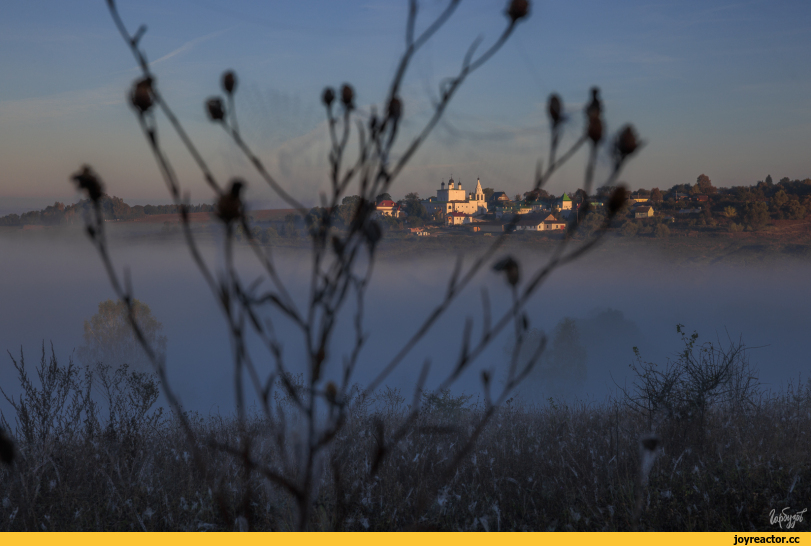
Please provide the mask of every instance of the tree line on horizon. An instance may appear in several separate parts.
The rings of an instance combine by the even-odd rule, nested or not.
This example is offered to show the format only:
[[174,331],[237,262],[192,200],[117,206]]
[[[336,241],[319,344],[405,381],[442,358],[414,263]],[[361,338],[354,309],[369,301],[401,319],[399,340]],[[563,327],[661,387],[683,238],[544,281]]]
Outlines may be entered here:
[[[47,225],[53,226],[67,224],[84,223],[84,217],[93,205],[89,199],[83,199],[74,204],[66,205],[61,202],[57,202],[42,209],[29,211],[22,214],[10,214],[0,217],[0,226]],[[175,214],[179,212],[180,207],[174,204],[156,205],[140,205],[130,206],[120,197],[104,195],[101,200],[101,205],[105,218],[116,220],[131,220],[148,215],[165,214]],[[188,212],[214,212],[214,205],[208,204],[189,205]]]

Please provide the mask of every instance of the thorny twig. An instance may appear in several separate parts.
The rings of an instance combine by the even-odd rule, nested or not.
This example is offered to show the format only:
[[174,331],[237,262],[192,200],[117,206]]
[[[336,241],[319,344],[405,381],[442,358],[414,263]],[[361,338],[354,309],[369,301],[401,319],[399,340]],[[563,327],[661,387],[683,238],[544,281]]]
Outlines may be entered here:
[[[184,236],[193,258],[226,318],[233,354],[235,391],[240,433],[239,445],[208,442],[239,460],[247,472],[258,472],[293,496],[299,509],[299,529],[307,528],[321,452],[328,449],[354,407],[352,377],[368,335],[364,330],[364,295],[371,279],[376,249],[383,232],[374,218],[374,196],[387,191],[442,117],[453,96],[470,75],[488,61],[504,45],[529,9],[527,0],[512,0],[507,12],[508,22],[499,38],[477,57],[478,39],[471,45],[456,76],[443,81],[430,118],[391,166],[403,111],[399,91],[413,57],[448,20],[461,0],[449,0],[443,12],[415,37],[418,8],[416,0],[410,0],[406,32],[406,46],[386,97],[381,118],[373,111],[367,126],[354,116],[354,89],[345,83],[338,95],[328,87],[323,94],[331,146],[329,157],[331,189],[329,197],[321,196],[324,207],[310,227],[313,261],[307,309],[299,310],[278,273],[271,254],[256,241],[241,201],[242,180],[233,180],[227,189],[217,182],[207,164],[159,92],[140,42],[146,27],[130,35],[113,0],[107,2],[116,25],[139,65],[143,76],[134,86],[130,100],[173,200],[179,207]],[[569,242],[591,207],[587,201],[546,264],[520,283],[518,263],[508,257],[495,266],[505,273],[513,295],[511,306],[494,321],[486,298],[483,330],[476,342],[471,342],[472,322],[466,324],[458,360],[439,388],[449,388],[472,364],[507,325],[514,324],[519,348],[530,323],[523,308],[552,271],[584,254],[600,240],[620,206],[620,190],[612,198],[605,220],[597,235],[572,250]],[[159,142],[155,106],[166,116],[217,197],[217,214],[224,227],[225,270],[216,275],[201,256],[189,222],[187,203],[174,168]],[[287,459],[286,415],[280,405],[274,413],[270,396],[278,384],[304,419],[306,433],[297,467],[292,474],[255,460],[251,452],[252,438],[247,426],[247,395],[243,389],[243,375],[247,373],[281,457]],[[130,323],[159,376],[168,400],[182,424],[199,464],[198,441],[168,380],[163,359],[151,349],[135,320],[128,277],[122,282],[110,259],[98,194],[88,222],[88,234],[96,246],[116,293],[127,305]],[[449,281],[446,294],[402,348],[357,397],[365,400],[390,374],[498,252],[517,223],[515,217],[505,225],[505,232],[465,269],[460,261]],[[219,97],[209,99],[206,106],[211,121],[219,123],[271,189],[303,216],[308,212],[268,170],[243,139],[235,116],[235,75],[228,71],[222,79],[228,108]],[[556,158],[560,133],[559,120],[551,114],[553,134],[548,169],[537,172],[532,191],[545,185],[553,173],[591,139],[591,146],[586,178],[586,192],[590,191],[599,142],[602,138],[601,106],[594,91],[585,132],[568,151]],[[472,447],[498,407],[530,372],[545,346],[542,342],[526,362],[519,362],[519,349],[513,353],[504,387],[493,400],[489,370],[481,374],[487,410],[448,468],[450,474]],[[302,333],[307,347],[307,377],[302,389],[293,379],[283,355],[283,346],[265,306],[277,311]],[[343,363],[340,385],[324,379],[338,316],[354,293],[354,345]],[[274,288],[257,294],[257,283],[245,286],[233,261],[233,249],[236,226],[243,230],[253,253],[266,272]],[[388,452],[410,430],[418,414],[420,397],[429,368],[426,362],[417,384],[412,410],[388,442],[381,429],[372,471],[373,475]],[[336,232],[334,212],[354,181],[359,188],[359,201],[346,233]],[[273,370],[264,381],[247,348],[246,336],[249,330],[259,337],[271,357]],[[614,167],[606,183],[613,184],[624,162],[637,148],[634,134],[633,144],[616,153]],[[353,124],[359,141],[358,157],[346,171],[343,165]],[[339,114],[333,106],[337,98],[341,102]]]

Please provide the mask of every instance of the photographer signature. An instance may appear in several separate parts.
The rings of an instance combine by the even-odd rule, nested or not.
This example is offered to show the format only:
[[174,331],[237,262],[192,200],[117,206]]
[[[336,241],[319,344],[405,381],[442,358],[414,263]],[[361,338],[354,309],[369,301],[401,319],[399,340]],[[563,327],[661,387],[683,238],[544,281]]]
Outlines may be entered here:
[[772,526],[777,522],[782,530],[783,526],[783,523],[786,523],[786,529],[792,529],[798,521],[803,522],[803,514],[808,510],[806,508],[794,514],[789,514],[785,513],[790,509],[786,507],[777,515],[775,509],[771,510],[769,519]]

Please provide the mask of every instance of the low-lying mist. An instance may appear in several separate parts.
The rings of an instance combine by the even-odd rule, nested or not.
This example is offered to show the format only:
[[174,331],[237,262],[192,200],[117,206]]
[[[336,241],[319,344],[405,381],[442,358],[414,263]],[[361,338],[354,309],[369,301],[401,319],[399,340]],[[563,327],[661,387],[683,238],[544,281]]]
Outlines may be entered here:
[[[806,334],[811,312],[811,294],[805,287],[811,268],[810,263],[775,257],[771,263],[753,266],[673,264],[664,253],[642,245],[638,253],[612,247],[609,240],[601,250],[554,272],[527,309],[534,340],[544,332],[550,337],[547,352],[534,376],[521,388],[520,397],[532,402],[554,397],[600,400],[628,380],[636,346],[645,360],[662,363],[682,348],[676,325],[698,332],[700,341],[726,342],[740,339],[752,349],[748,355],[762,382],[775,388],[809,371]],[[230,414],[234,406],[230,345],[219,309],[179,236],[159,235],[153,226],[148,234],[123,226],[113,226],[110,232],[116,266],[130,268],[136,298],[149,305],[168,339],[167,358],[170,379],[186,408],[202,412]],[[38,362],[43,341],[49,352],[51,343],[60,362],[67,362],[83,342],[83,322],[96,313],[100,302],[115,297],[99,258],[79,228],[36,232],[0,231],[0,347],[16,357],[22,348],[31,369]],[[456,255],[420,252],[418,243],[408,243],[414,251],[379,255],[366,303],[365,328],[370,335],[354,380],[363,385],[400,349],[444,295]],[[507,308],[510,296],[503,279],[489,269],[483,272],[384,384],[401,389],[408,399],[424,362],[430,359],[431,369],[427,387],[433,389],[457,359],[466,316],[474,320],[473,337],[482,327],[481,288],[488,289],[495,316]],[[295,298],[304,302],[309,284],[309,254],[304,243],[300,247],[275,250],[279,271]],[[509,327],[452,389],[457,393],[479,394],[481,368],[503,369],[514,341]],[[353,346],[352,305],[348,307],[327,358],[335,378],[339,376],[343,355]],[[283,353],[292,372],[303,372],[302,339],[292,326],[273,316],[279,337],[287,341]],[[9,395],[20,392],[10,357],[0,358],[0,382]],[[245,247],[237,252],[247,282],[261,274]],[[535,250],[514,254],[526,272],[543,263],[543,255]],[[254,357],[270,370],[271,362],[254,339],[251,344]],[[204,253],[216,268],[217,243],[201,242]],[[556,362],[557,376],[548,370]],[[0,406],[10,416],[4,399]]]

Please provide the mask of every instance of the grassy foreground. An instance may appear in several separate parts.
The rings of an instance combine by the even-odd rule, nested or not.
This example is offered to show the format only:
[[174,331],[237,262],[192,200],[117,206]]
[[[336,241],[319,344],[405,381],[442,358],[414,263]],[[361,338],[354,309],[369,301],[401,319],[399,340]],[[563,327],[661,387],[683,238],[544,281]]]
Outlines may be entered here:
[[[401,398],[390,388],[356,409],[322,466],[310,528],[314,530],[488,530],[493,531],[598,530],[719,531],[780,530],[769,521],[770,510],[800,512],[811,497],[811,390],[808,383],[777,394],[761,394],[736,408],[716,406],[703,415],[703,425],[690,417],[663,419],[656,430],[662,444],[652,453],[641,450],[640,441],[649,431],[648,420],[621,401],[572,406],[551,401],[537,407],[512,400],[501,410],[457,468],[448,467],[483,411],[447,394],[430,397],[416,424],[384,461],[375,476],[368,478],[378,435],[394,429],[408,411]],[[296,523],[295,505],[290,497],[255,474],[248,477],[234,459],[215,448],[211,440],[238,442],[238,425],[233,419],[193,417],[206,472],[193,459],[176,420],[127,401],[155,395],[143,390],[149,378],[107,375],[117,413],[104,423],[97,416],[106,410],[72,414],[69,395],[57,412],[29,402],[28,410],[41,412],[18,417],[14,465],[0,468],[0,531],[63,530],[105,531],[232,530],[246,523],[251,530],[292,530]],[[288,427],[288,452],[282,455],[265,435],[265,422],[255,415],[248,425],[254,433],[253,456],[283,468],[285,457],[295,461],[296,442],[295,423]],[[655,457],[646,485],[639,471],[643,455]],[[46,375],[66,369],[42,356]],[[793,530],[808,531],[807,517]],[[75,386],[82,384],[81,373],[74,373]],[[248,514],[247,521],[236,520],[236,513]]]

